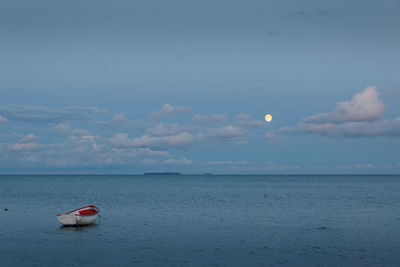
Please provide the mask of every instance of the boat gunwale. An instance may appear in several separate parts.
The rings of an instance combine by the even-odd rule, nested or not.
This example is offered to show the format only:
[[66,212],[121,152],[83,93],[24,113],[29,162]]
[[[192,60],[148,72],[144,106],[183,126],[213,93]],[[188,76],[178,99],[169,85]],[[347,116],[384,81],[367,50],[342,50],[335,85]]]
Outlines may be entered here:
[[98,208],[94,205],[89,205],[87,206],[86,206],[70,211],[66,213],[58,214],[55,216],[59,216],[73,213],[74,212],[78,211],[82,209],[89,208],[95,208],[96,212],[95,214],[86,214],[88,215],[82,214],[74,214],[72,215],[79,216],[94,216],[98,215],[100,211],[99,208]]

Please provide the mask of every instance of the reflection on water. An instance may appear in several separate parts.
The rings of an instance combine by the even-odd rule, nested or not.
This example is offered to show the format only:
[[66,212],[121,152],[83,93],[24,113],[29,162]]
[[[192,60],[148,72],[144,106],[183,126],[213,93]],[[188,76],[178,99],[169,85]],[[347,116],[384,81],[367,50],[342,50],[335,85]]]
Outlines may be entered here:
[[78,232],[76,231],[84,232],[88,232],[96,230],[99,226],[99,225],[95,223],[93,224],[88,225],[74,226],[67,226],[61,225],[57,230],[57,231],[62,232]]

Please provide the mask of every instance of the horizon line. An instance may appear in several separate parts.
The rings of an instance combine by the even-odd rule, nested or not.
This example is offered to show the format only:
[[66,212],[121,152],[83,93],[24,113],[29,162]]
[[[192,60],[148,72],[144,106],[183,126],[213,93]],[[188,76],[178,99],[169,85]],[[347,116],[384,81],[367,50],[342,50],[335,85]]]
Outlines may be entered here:
[[116,176],[150,176],[154,175],[154,176],[158,175],[163,176],[197,176],[226,176],[230,175],[243,176],[259,176],[263,175],[268,176],[292,176],[301,175],[316,176],[320,175],[327,176],[332,176],[336,175],[349,176],[353,175],[362,176],[378,175],[381,176],[396,175],[400,175],[400,173],[274,173],[239,173],[238,174],[232,173],[180,173],[167,175],[163,175],[163,173],[157,173],[150,175],[145,173],[135,174],[134,173],[128,174],[115,174],[111,173],[107,174],[83,173],[68,173],[70,174],[62,173],[38,174],[16,173],[4,174],[0,173],[0,176],[22,176],[26,175],[33,176],[59,176],[57,175],[64,176],[111,176],[109,175]]

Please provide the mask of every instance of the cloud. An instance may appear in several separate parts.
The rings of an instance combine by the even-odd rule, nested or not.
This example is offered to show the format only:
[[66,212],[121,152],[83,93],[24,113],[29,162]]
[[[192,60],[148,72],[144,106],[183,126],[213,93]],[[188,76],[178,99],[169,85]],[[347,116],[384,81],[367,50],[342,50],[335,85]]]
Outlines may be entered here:
[[69,133],[70,129],[69,125],[62,123],[60,123],[53,127],[54,128],[52,129],[58,133],[63,134],[65,134]]
[[207,162],[206,163],[206,164],[211,165],[247,165],[250,163],[247,161],[209,161]]
[[110,139],[111,144],[115,147],[121,148],[128,147],[132,147],[132,140],[129,139],[129,135],[125,133],[116,133],[115,136]]
[[0,107],[0,113],[4,114],[8,118],[12,120],[23,122],[34,123],[54,123],[66,121],[81,121],[88,120],[94,116],[107,112],[105,109],[100,109],[92,107],[68,107],[56,108],[50,107],[34,106],[14,105],[12,106],[4,107]]
[[331,112],[318,114],[314,116],[308,117],[302,120],[307,123],[324,123],[331,122],[336,123],[345,122],[368,121],[373,121],[378,120],[382,117],[385,110],[385,107],[383,103],[379,98],[379,92],[375,86],[368,86],[364,91],[353,96],[352,100],[338,103],[336,109]]
[[159,136],[157,137],[163,136],[167,136],[179,134],[181,132],[183,132],[182,126],[176,123],[172,124],[165,124],[159,123],[159,124],[146,130],[146,132],[152,136]]
[[293,130],[305,133],[317,134],[328,137],[342,137],[346,138],[369,137],[377,137],[382,136],[393,137],[400,136],[400,116],[399,118],[383,120],[371,122],[351,122],[339,124],[329,123],[317,124],[307,123],[303,123]]
[[277,141],[277,137],[273,134],[269,132],[267,132],[264,137],[265,137],[265,139],[269,142],[267,143],[273,144],[271,143],[276,143]]
[[158,163],[158,160],[152,159],[148,159],[146,158],[142,160],[141,163],[147,165],[154,165]]
[[177,105],[176,107],[172,106],[169,104],[164,104],[162,110],[167,116],[172,117],[179,115],[179,114],[188,112],[192,109],[190,107],[186,106],[178,107]]
[[185,148],[194,143],[195,139],[193,135],[189,133],[185,132],[176,135],[157,137],[150,136],[148,135],[144,135],[138,138],[133,139],[132,144],[135,147],[142,147],[165,148]]
[[189,165],[193,162],[192,161],[185,158],[181,158],[183,159],[169,159],[162,162],[162,164],[167,165]]
[[244,133],[239,127],[231,125],[230,125],[216,129],[212,129],[208,131],[207,138],[208,139],[212,141],[229,141],[244,137]]
[[83,136],[88,135],[89,132],[87,130],[83,129],[76,129],[72,131],[71,134],[77,136]]
[[17,143],[13,144],[6,144],[6,147],[7,145],[9,151],[14,152],[29,152],[36,151],[42,148],[42,146],[41,145],[34,142],[35,141],[38,139],[39,139],[39,137],[31,133],[32,134],[29,134],[20,139]]
[[96,136],[90,135],[82,135],[82,137],[81,135],[79,139],[78,139],[80,143],[91,142],[93,142],[91,143],[95,142],[95,140]]
[[233,124],[237,125],[243,128],[264,128],[266,125],[264,121],[259,120],[255,120],[248,114],[241,113],[241,114],[236,115],[234,119],[233,120]]
[[88,135],[89,133],[89,131],[84,129],[76,129],[72,130],[69,126],[68,124],[60,123],[53,127],[53,130],[57,132],[57,133],[64,134],[70,134],[74,136],[81,136]]
[[217,114],[207,115],[199,114],[195,114],[190,121],[191,123],[205,125],[209,125],[221,123],[226,122],[228,116],[226,115],[228,114]]
[[191,110],[191,108],[187,106],[171,106],[171,105],[167,103],[168,104],[164,104],[161,110],[158,110],[158,109],[153,112],[151,116],[153,120],[158,121],[162,119],[164,115],[165,116],[170,117],[174,117],[180,114],[190,112]]
[[36,143],[32,142],[28,143],[17,143],[9,146],[9,150],[13,152],[20,152],[35,151],[39,149],[40,149],[40,145]]
[[327,137],[348,138],[368,137],[389,136],[389,137],[400,136],[400,117],[392,119],[382,119],[385,109],[383,102],[379,98],[379,93],[375,86],[368,86],[364,91],[353,96],[351,100],[338,103],[336,108],[332,111],[328,113],[323,113],[304,118],[299,125],[292,127],[285,127],[280,129],[278,133],[295,133],[316,134]]
[[116,124],[117,124],[121,125],[126,123],[127,121],[127,120],[123,114],[118,114],[116,115],[115,115],[111,121],[111,123]]
[[29,155],[31,156],[23,157],[22,159],[23,161],[30,162],[38,162],[40,158],[34,155]]
[[37,140],[38,138],[39,140],[39,137],[34,135],[35,134],[30,133],[32,134],[29,134],[22,138],[19,142],[20,143],[31,143]]
[[161,111],[159,110],[155,110],[152,114],[151,116],[152,120],[157,121],[161,120],[162,119],[162,115],[163,115]]
[[0,115],[0,125],[9,123],[9,120],[6,118]]
[[161,151],[153,150],[149,148],[142,148],[135,150],[134,154],[135,153],[138,156],[143,157],[141,156],[150,157],[163,157],[170,156],[170,154],[166,151]]
[[84,136],[69,136],[64,143],[54,144],[48,145],[38,152],[35,152],[35,155],[40,155],[41,162],[36,163],[49,167],[80,167],[89,166],[94,167],[117,166],[141,164],[143,159],[147,159],[147,162],[159,158],[172,156],[166,151],[159,151],[148,148],[137,148],[133,147],[132,140],[130,140],[126,134],[120,134],[115,137],[114,144],[109,139],[101,138],[101,136],[86,135]]
[[164,136],[156,136],[144,135],[140,137],[132,139],[129,139],[128,134],[121,133],[117,134],[111,139],[111,143],[115,146],[121,148],[127,148],[131,147],[136,148],[167,148],[165,149],[172,148],[185,148],[194,143],[195,142],[195,138],[192,134],[185,132],[176,135]]

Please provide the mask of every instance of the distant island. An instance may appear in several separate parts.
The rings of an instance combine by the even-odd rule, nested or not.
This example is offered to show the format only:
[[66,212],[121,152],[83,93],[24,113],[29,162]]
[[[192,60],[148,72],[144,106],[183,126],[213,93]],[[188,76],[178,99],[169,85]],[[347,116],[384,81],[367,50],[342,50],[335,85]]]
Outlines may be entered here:
[[172,175],[182,175],[182,173],[176,172],[147,172],[143,174],[146,175],[167,175],[165,176]]

